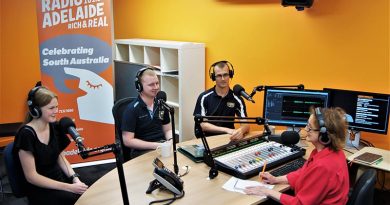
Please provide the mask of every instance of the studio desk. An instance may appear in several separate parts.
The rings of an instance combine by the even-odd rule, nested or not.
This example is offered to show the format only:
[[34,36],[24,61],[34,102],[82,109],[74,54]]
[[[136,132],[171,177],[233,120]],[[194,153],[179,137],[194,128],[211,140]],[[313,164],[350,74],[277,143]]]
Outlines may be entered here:
[[[210,181],[208,178],[210,167],[203,163],[196,163],[191,160],[179,152],[177,152],[177,158],[179,169],[179,173],[183,173],[186,171],[182,167],[186,166],[190,167],[189,173],[181,178],[184,182],[185,197],[178,199],[173,203],[186,205],[193,204],[258,204],[266,200],[258,197],[227,191],[222,188],[223,184],[229,180],[232,176],[220,171],[218,176]],[[155,150],[124,163],[123,165],[130,204],[136,205],[141,204],[147,204],[151,201],[162,199],[171,198],[172,194],[167,191],[156,190],[150,194],[144,193],[148,189],[150,181],[154,180],[153,173],[154,168],[152,164],[153,160],[158,156],[167,168],[173,171],[173,155],[166,158],[161,158]],[[80,205],[103,204],[118,205],[123,204],[117,169],[114,169],[95,182],[79,199],[76,204]],[[219,135],[207,138],[210,148],[221,146],[230,142],[228,135]],[[194,139],[192,140],[177,144],[180,145],[202,144],[201,139]],[[273,190],[284,191],[288,189],[289,185],[276,185]],[[306,150],[305,158],[307,158],[313,148],[311,145]],[[247,137],[261,134],[261,132],[251,132]],[[251,180],[258,180],[257,176],[248,179]]]

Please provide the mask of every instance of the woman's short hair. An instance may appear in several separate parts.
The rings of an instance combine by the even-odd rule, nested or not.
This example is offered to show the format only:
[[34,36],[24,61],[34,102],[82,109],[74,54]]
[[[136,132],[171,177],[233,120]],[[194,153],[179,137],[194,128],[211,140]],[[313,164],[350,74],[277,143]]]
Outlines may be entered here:
[[[348,123],[345,117],[345,112],[342,108],[336,107],[334,108],[321,108],[321,111],[324,122],[324,126],[325,126],[327,131],[327,135],[330,139],[331,141],[329,145],[327,145],[329,148],[335,151],[341,150],[345,145]],[[320,126],[317,117],[315,113],[314,109],[311,109],[311,113],[314,117],[315,121],[314,124],[318,129]]]

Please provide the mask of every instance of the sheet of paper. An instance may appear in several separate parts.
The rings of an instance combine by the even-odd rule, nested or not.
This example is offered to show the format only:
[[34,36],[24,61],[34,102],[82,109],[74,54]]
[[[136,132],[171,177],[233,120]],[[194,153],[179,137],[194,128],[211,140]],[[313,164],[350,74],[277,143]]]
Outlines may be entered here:
[[234,192],[238,192],[244,194],[244,189],[249,186],[263,186],[269,189],[273,189],[274,185],[265,184],[257,181],[247,180],[243,180],[235,177],[231,177],[222,187],[223,188],[226,190]]

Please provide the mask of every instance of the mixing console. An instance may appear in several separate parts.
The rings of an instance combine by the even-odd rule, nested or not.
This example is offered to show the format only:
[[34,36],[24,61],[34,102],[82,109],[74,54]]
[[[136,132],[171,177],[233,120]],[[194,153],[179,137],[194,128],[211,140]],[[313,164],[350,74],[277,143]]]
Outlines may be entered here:
[[305,149],[295,146],[286,146],[276,142],[271,141],[267,141],[261,138],[253,138],[236,144],[230,145],[225,145],[221,147],[213,149],[212,152],[218,170],[222,171],[242,179],[246,179],[257,175],[262,169],[266,162],[266,170],[268,170],[275,167],[302,156],[305,155]]

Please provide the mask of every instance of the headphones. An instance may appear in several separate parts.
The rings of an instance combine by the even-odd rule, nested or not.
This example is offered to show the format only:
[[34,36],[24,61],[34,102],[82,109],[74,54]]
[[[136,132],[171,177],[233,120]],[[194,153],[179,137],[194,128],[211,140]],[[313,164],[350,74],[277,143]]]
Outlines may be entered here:
[[28,96],[27,103],[29,111],[29,114],[34,118],[38,118],[42,116],[42,112],[39,106],[36,104],[35,99],[35,95],[37,91],[41,88],[41,86],[37,86],[35,87],[29,91]]
[[143,87],[141,82],[141,78],[143,74],[146,70],[154,70],[154,68],[150,67],[145,67],[141,69],[137,72],[135,80],[135,87],[136,89],[139,93],[143,91]]
[[227,65],[229,70],[229,77],[232,79],[234,75],[234,69],[233,65],[228,61],[224,60],[223,61],[219,61],[212,64],[209,69],[209,75],[213,82],[214,81],[216,80],[215,71],[214,73],[215,69],[215,66],[220,63],[223,63]]
[[315,109],[315,114],[318,121],[319,126],[320,126],[319,132],[319,137],[318,139],[321,144],[326,145],[330,144],[331,143],[331,139],[328,136],[327,128],[325,126],[325,122],[320,108],[318,107],[316,108]]

